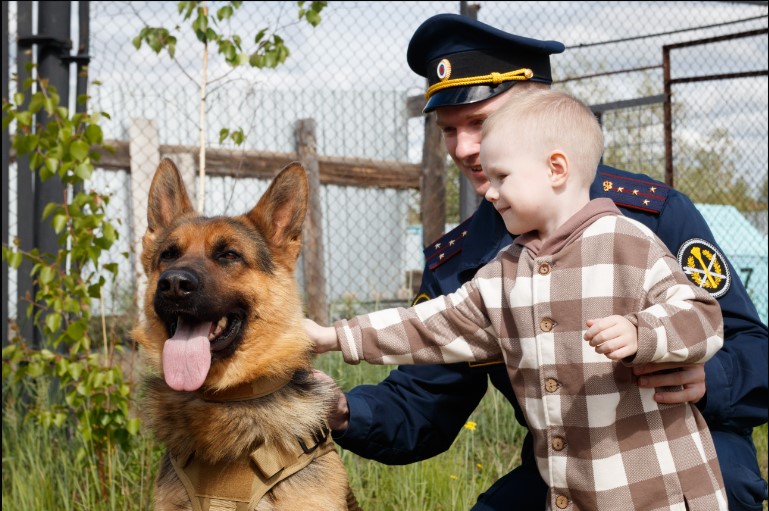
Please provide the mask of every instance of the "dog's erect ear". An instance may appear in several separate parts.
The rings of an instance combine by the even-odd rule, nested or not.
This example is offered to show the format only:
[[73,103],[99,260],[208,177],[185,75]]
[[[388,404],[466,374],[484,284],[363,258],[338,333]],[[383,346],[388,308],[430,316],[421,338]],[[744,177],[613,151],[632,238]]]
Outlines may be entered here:
[[175,164],[170,159],[162,159],[153,178],[149,194],[147,216],[148,222],[147,235],[153,234],[156,230],[170,225],[172,221],[180,216],[194,211],[181,176]]
[[298,257],[301,247],[301,241],[302,227],[306,213],[308,200],[308,183],[306,173],[301,164],[294,162],[285,167],[272,182],[268,189],[253,209],[246,215],[260,230],[271,245],[285,250],[295,261]]

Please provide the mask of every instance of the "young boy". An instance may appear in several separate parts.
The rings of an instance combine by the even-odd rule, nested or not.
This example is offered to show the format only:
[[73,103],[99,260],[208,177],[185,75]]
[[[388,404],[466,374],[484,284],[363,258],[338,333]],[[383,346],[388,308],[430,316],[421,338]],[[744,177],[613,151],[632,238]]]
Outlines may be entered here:
[[722,346],[722,322],[719,304],[706,292],[691,285],[666,247],[645,226],[622,216],[610,199],[589,200],[589,188],[604,147],[600,127],[588,107],[570,96],[551,90],[532,90],[518,94],[489,117],[482,128],[481,164],[491,184],[485,198],[495,205],[511,234],[521,234],[457,292],[404,309],[388,309],[323,328],[307,319],[306,327],[319,353],[341,349],[348,363],[402,364],[505,361],[512,384],[533,433],[538,467],[549,488],[548,509],[650,509],[710,510],[727,508],[722,479],[709,431],[695,405],[658,405],[653,398],[654,389],[643,389],[634,384],[631,365],[655,362],[703,363]]

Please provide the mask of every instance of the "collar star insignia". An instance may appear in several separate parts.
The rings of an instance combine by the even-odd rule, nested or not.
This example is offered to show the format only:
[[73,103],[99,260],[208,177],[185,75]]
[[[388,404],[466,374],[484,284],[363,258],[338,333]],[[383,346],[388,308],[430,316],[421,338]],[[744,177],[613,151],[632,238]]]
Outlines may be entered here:
[[453,246],[455,244],[456,240],[450,240],[449,242],[449,246]]
[[656,192],[656,188],[657,187],[653,186],[649,188],[650,192],[652,193]]
[[646,198],[643,202],[644,205],[649,205],[650,201],[647,199]]
[[634,189],[632,193],[633,195],[637,195],[639,194],[639,190],[635,189]]
[[622,193],[624,191],[624,187],[618,187],[617,190],[618,192]]
[[462,232],[462,236],[465,237],[467,235],[468,231],[466,231],[466,230]]
[[441,243],[437,243],[436,242],[435,247],[436,250],[440,248],[441,247]]
[[439,256],[439,259],[443,259],[445,257],[445,253],[441,253]]

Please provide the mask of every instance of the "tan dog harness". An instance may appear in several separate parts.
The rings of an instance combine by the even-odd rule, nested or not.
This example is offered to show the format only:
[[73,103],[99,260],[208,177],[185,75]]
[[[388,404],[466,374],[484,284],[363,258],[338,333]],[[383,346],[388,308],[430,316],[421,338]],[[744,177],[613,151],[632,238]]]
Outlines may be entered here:
[[[211,463],[192,454],[185,460],[171,455],[170,460],[191,501],[193,511],[247,511],[253,509],[256,505],[275,485],[304,468],[315,459],[335,450],[328,425],[324,425],[323,429],[307,438],[297,438],[295,443],[288,449],[275,444],[263,443],[250,453],[249,457],[233,461],[225,460],[215,463]],[[243,392],[233,400],[234,392],[229,395],[203,396],[208,401],[240,400],[255,397],[262,392]]]

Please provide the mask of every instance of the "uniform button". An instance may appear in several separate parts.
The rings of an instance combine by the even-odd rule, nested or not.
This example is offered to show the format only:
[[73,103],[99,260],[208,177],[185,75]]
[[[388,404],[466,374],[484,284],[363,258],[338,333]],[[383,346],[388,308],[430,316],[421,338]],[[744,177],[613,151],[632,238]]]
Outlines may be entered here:
[[540,325],[541,329],[545,332],[549,332],[553,329],[554,324],[553,320],[549,318],[544,318],[540,321]]
[[565,509],[568,505],[569,502],[567,497],[566,497],[562,495],[558,495],[555,500],[556,506],[560,509]]
[[554,450],[559,451],[563,450],[565,446],[565,442],[563,438],[561,437],[554,437],[552,440],[552,446]]
[[557,391],[558,389],[558,382],[557,380],[552,378],[548,378],[545,383],[545,387],[547,391],[551,393]]
[[551,269],[551,265],[548,263],[543,263],[539,265],[538,271],[540,275],[546,275],[550,273]]

